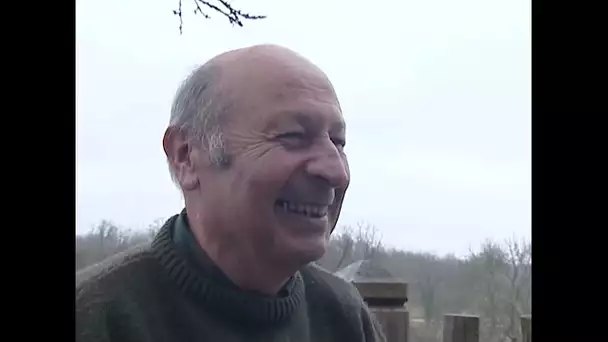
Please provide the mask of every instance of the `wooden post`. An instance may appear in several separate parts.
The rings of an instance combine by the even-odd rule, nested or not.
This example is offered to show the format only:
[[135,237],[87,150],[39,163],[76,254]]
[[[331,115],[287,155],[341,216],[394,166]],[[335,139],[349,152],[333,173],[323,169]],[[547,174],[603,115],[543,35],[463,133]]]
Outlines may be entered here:
[[525,315],[521,316],[521,324],[522,338],[522,342],[532,342],[532,319],[531,315]]
[[479,316],[446,314],[444,317],[443,342],[479,342]]
[[409,313],[406,307],[408,284],[404,282],[392,281],[354,280],[354,284],[372,312],[382,326],[388,342],[408,342],[409,330]]

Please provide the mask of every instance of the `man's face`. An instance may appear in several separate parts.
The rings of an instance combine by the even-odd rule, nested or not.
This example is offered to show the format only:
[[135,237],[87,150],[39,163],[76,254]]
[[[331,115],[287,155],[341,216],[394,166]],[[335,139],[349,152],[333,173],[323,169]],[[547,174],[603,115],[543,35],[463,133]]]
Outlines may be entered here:
[[320,258],[325,252],[329,234],[337,222],[350,175],[344,148],[345,140],[345,129],[341,110],[332,87],[326,79],[315,73],[299,73],[292,70],[269,71],[263,79],[252,80],[255,85],[235,90],[233,94],[238,101],[233,107],[224,128],[227,151],[231,156],[231,163],[229,168],[206,174],[200,190],[205,193],[206,184],[214,184],[206,190],[213,189],[205,201],[208,208],[207,212],[221,222],[223,233],[235,244],[243,248],[250,248],[253,254],[273,258],[285,258],[287,262],[309,262]]

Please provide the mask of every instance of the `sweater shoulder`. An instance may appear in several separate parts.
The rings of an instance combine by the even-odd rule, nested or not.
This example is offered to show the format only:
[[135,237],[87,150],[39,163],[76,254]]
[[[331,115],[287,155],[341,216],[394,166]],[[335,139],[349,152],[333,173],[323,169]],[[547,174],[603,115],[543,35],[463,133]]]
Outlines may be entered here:
[[353,284],[340,277],[335,275],[315,264],[310,264],[301,271],[303,278],[308,290],[315,296],[314,302],[323,302],[322,308],[325,310],[335,310],[345,317],[356,318],[357,323],[353,323],[360,327],[355,331],[359,331],[360,341],[373,342],[386,342],[386,338],[384,334],[384,329],[375,316],[369,309],[359,292]]
[[143,300],[151,297],[145,293],[149,290],[150,279],[158,278],[155,262],[149,244],[143,244],[114,255],[98,263],[76,272],[76,301],[75,305],[76,341],[110,341],[116,338],[111,335],[118,333],[133,333],[131,323],[132,317],[136,317],[142,313],[138,305]]
[[125,280],[152,257],[150,249],[150,244],[145,243],[131,248],[119,253],[113,255],[95,264],[86,267],[76,272],[76,294],[77,298],[89,291],[93,288],[100,289],[106,286],[110,283]]

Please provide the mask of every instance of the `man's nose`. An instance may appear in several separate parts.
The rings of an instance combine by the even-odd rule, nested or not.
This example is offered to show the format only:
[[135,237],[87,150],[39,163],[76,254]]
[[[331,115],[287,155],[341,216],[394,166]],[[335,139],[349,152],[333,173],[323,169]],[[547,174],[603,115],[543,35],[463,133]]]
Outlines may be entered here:
[[307,163],[307,171],[310,175],[324,179],[333,188],[345,188],[349,185],[350,178],[347,160],[344,154],[339,152],[337,147],[331,142],[320,147],[318,153]]

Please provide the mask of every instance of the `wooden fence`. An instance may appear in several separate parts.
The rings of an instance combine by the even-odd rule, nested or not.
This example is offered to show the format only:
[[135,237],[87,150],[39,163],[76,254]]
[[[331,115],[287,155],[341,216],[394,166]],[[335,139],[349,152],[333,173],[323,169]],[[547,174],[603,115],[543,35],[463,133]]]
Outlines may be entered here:
[[[406,304],[408,293],[408,284],[393,277],[386,269],[371,260],[359,260],[340,270],[335,274],[352,283],[353,283],[383,327],[388,342],[409,342],[410,326],[410,319]],[[480,320],[478,316],[468,315],[445,314],[443,324],[443,342],[480,342],[479,332],[480,326]],[[522,342],[532,342],[532,325],[531,316],[521,316]]]
[[409,334],[409,313],[405,304],[407,300],[407,283],[401,282],[377,281],[357,281],[353,284],[358,288],[359,292],[384,328],[385,333],[387,338],[387,342],[407,342]]
[[[408,342],[410,326],[409,313],[406,306],[408,285],[404,282],[383,280],[379,281],[366,279],[352,281],[383,327],[387,338],[387,342]],[[480,323],[479,316],[468,315],[446,314],[444,318],[443,333],[443,342],[480,342],[479,333]],[[532,320],[531,315],[521,316],[522,342],[532,342]]]

